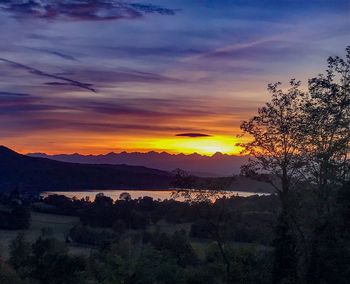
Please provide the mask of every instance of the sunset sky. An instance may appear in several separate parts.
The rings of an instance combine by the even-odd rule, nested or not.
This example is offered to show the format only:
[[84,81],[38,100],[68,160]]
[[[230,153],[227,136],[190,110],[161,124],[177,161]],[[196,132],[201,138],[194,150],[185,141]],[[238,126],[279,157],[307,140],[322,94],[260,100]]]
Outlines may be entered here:
[[343,55],[346,45],[350,45],[350,5],[348,0],[341,1],[321,0],[316,1],[294,0],[267,1],[261,0],[202,1],[176,0],[119,1],[111,0],[92,1],[84,0],[23,0],[19,1],[0,1],[0,143],[20,152],[73,153],[94,154],[115,151],[159,151],[212,154],[218,151],[225,153],[238,153],[234,146],[241,121],[253,115],[259,106],[268,99],[266,84],[277,81],[288,82],[291,77],[305,81],[325,69],[327,56]]

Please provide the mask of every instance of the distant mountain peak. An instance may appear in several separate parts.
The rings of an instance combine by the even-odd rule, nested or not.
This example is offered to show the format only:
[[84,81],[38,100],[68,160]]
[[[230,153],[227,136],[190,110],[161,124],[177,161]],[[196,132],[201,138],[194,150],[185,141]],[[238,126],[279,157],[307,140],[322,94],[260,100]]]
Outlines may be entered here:
[[228,155],[220,152],[217,152],[215,153],[210,157],[218,158],[223,157]]

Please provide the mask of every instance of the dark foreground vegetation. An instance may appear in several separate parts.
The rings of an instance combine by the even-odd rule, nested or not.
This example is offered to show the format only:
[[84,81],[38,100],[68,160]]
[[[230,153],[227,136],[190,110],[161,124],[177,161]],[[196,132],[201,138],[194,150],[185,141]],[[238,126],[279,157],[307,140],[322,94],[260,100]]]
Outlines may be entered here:
[[[108,197],[99,194],[94,202],[84,199],[78,200],[56,195],[22,205],[7,198],[2,198],[2,213],[5,207],[8,212],[21,209],[27,215],[13,215],[11,229],[3,218],[0,228],[17,230],[22,229],[18,236],[10,243],[8,259],[2,259],[0,271],[0,283],[176,283],[272,283],[274,278],[280,275],[275,266],[276,260],[294,255],[276,255],[276,247],[281,243],[289,245],[294,241],[292,233],[276,239],[287,226],[279,222],[281,209],[277,195],[266,196],[236,197],[220,199],[213,203],[203,202],[188,203],[172,200],[156,201],[148,197],[136,200],[130,200],[128,194],[124,194],[118,201],[114,202]],[[316,245],[313,233],[319,221],[316,213],[311,212],[316,209],[316,197],[312,191],[295,191],[295,198],[298,203],[298,208],[295,212],[298,225],[301,229],[309,250],[303,252],[303,264],[297,269],[313,276],[313,271],[317,270],[321,264],[331,271],[318,276],[318,281],[304,283],[334,283],[332,279],[337,279],[337,283],[346,283],[348,275],[349,251],[345,249],[349,247],[350,194],[348,188],[343,187],[334,195],[335,202],[331,208],[333,219],[318,235]],[[69,227],[65,232],[65,240],[60,240],[47,228],[43,228],[41,237],[29,240],[26,236],[31,230],[29,222],[24,224],[23,220],[30,220],[31,212],[79,216],[80,222]],[[89,253],[79,254],[69,251],[72,246],[89,249]],[[295,252],[302,252],[295,248]]]
[[[26,230],[10,243],[9,260],[2,262],[2,275],[22,283],[226,283],[226,264],[222,257],[229,259],[229,264],[232,268],[230,279],[239,283],[268,283],[271,278],[271,260],[272,255],[271,240],[278,210],[278,201],[276,196],[253,196],[249,198],[233,197],[229,199],[221,199],[214,203],[201,202],[192,204],[173,200],[157,201],[147,197],[137,200],[130,200],[128,194],[124,194],[118,201],[114,202],[108,197],[99,194],[94,201],[69,199],[63,196],[54,195],[24,206],[30,206],[32,211],[48,214],[78,215],[81,221],[67,230],[65,242],[59,242],[46,228],[38,239],[29,241],[26,237]],[[94,249],[90,255],[83,256],[70,253],[66,246],[71,245]],[[10,208],[14,202],[3,197],[3,206]]]
[[[212,203],[208,200],[222,190],[216,186],[209,192],[201,192],[197,197],[185,191],[178,193],[188,197],[188,202],[178,202],[174,200],[156,201],[147,197],[133,201],[127,193],[121,195],[117,202],[100,194],[93,203],[87,199],[69,199],[63,196],[51,196],[43,200],[23,200],[12,195],[2,197],[0,227],[7,230],[23,229],[21,233],[10,243],[9,257],[0,261],[0,283],[103,283],[107,284],[124,283],[245,283],[305,283],[344,284],[350,281],[350,166],[349,161],[350,131],[350,46],[345,59],[329,58],[326,74],[309,80],[309,92],[300,91],[300,82],[292,80],[287,91],[280,89],[279,84],[269,85],[273,100],[258,110],[259,114],[241,125],[242,130],[253,137],[252,142],[241,145],[246,153],[254,157],[241,171],[245,176],[265,182],[276,189],[276,195],[262,196],[221,198]],[[58,241],[49,229],[44,229],[38,238],[30,240],[25,236],[30,230],[30,216],[33,212],[76,216],[80,219],[66,231],[65,241]],[[194,178],[179,170],[175,177],[179,187],[188,188]],[[70,249],[74,245],[91,249],[89,254],[76,254]]]

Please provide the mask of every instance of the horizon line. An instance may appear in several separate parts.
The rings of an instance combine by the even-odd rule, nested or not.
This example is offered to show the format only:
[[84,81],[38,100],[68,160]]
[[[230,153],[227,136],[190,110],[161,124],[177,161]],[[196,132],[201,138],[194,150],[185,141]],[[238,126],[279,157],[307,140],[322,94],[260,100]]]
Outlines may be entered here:
[[125,154],[148,154],[152,153],[161,154],[167,154],[171,156],[177,156],[181,155],[186,156],[196,155],[204,157],[212,157],[218,154],[225,156],[228,156],[245,157],[249,155],[245,155],[235,154],[225,153],[218,151],[212,154],[202,154],[197,152],[187,153],[179,152],[173,153],[166,151],[159,151],[155,150],[145,151],[130,151],[122,150],[124,151],[117,152],[113,151],[104,153],[88,154],[82,154],[78,152],[66,153],[51,154],[43,152],[30,152],[24,153],[20,152],[21,154],[26,155],[33,155],[38,154],[50,156],[56,156],[65,155],[70,156],[74,155],[87,156],[106,156],[110,154],[116,154],[114,155]]

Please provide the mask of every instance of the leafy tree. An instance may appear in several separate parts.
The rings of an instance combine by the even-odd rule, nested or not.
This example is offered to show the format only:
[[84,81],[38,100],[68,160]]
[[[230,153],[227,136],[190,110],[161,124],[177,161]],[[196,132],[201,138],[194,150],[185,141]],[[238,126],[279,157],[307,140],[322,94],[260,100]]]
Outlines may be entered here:
[[[303,127],[303,108],[305,100],[303,92],[299,90],[300,82],[293,79],[290,82],[290,87],[287,91],[283,91],[280,87],[280,83],[270,84],[268,88],[272,95],[272,99],[258,110],[258,114],[249,120],[242,123],[241,128],[244,134],[248,134],[253,137],[250,142],[238,145],[244,148],[242,153],[250,155],[254,157],[248,164],[242,167],[242,173],[247,176],[262,180],[267,182],[274,186],[281,202],[282,208],[279,220],[279,224],[276,229],[275,252],[276,257],[275,262],[275,282],[278,283],[282,281],[296,281],[297,277],[297,265],[294,263],[297,258],[296,252],[297,246],[295,234],[295,220],[292,195],[292,191],[295,187],[296,181],[300,179],[300,171],[305,164],[305,160],[301,153],[304,140]],[[289,257],[281,257],[287,255]]]
[[0,228],[13,230],[17,230],[28,229],[30,225],[31,215],[30,210],[26,206],[15,204],[12,208],[6,209],[1,209],[0,212]]
[[84,272],[86,268],[85,258],[68,255],[67,249],[63,243],[61,243],[54,239],[41,236],[30,246],[28,242],[24,239],[23,235],[20,234],[12,243],[10,247],[10,257],[9,262],[13,268],[17,271],[19,276],[24,279],[34,283],[66,284],[77,283],[85,283],[85,277]]
[[[306,259],[308,270],[307,283],[327,283],[332,279],[337,279],[338,283],[342,283],[346,269],[339,270],[347,258],[343,252],[348,252],[348,243],[343,251],[342,248],[345,232],[344,225],[338,222],[342,219],[339,209],[340,204],[337,196],[340,188],[348,186],[350,174],[350,49],[348,46],[345,60],[339,57],[329,57],[326,75],[320,75],[309,80],[309,93],[304,93],[299,90],[300,83],[294,80],[290,81],[291,86],[286,92],[279,88],[279,83],[268,86],[272,96],[272,100],[259,110],[259,114],[241,125],[243,132],[252,135],[252,141],[245,144],[240,144],[244,149],[243,153],[251,155],[255,158],[247,165],[242,168],[242,174],[269,182],[274,186],[281,201],[282,208],[275,234],[275,256],[274,279],[275,283],[295,283],[305,276],[297,269],[302,256]],[[304,199],[302,203],[307,206],[301,216],[305,219],[306,210],[309,210],[310,222],[296,218],[298,201],[292,189],[297,189],[300,196],[307,197],[300,190],[312,189],[316,197],[311,199],[309,203]],[[307,227],[306,236],[299,223]],[[324,271],[337,271],[332,276]],[[313,209],[314,207],[317,214],[310,214]],[[278,178],[279,184],[274,180]]]
[[21,232],[10,244],[9,248],[10,250],[9,264],[16,270],[21,274],[26,274],[25,270],[30,261],[31,245],[25,238],[25,235]]
[[[248,164],[242,167],[242,173],[250,177],[261,179],[273,185],[281,199],[282,204],[285,209],[289,208],[290,199],[290,194],[293,184],[293,179],[297,179],[300,175],[299,171],[304,163],[304,159],[300,154],[301,147],[304,139],[301,129],[302,124],[302,110],[304,99],[304,93],[299,90],[300,82],[293,79],[290,82],[290,87],[285,93],[280,87],[281,83],[271,84],[267,87],[272,95],[272,99],[262,107],[258,109],[258,114],[249,120],[242,123],[241,128],[244,134],[249,134],[253,139],[247,143],[238,143],[243,149],[242,154],[246,154],[254,157]],[[278,177],[278,181],[274,180]]]
[[12,211],[11,213],[14,225],[18,229],[28,229],[30,225],[31,219],[31,214],[29,208],[28,208],[25,206],[16,206]]
[[[332,280],[338,283],[345,283],[349,275],[349,271],[346,267],[350,257],[350,244],[346,240],[347,231],[343,216],[342,209],[347,202],[346,187],[349,191],[350,165],[350,47],[347,46],[345,59],[337,57],[328,57],[328,67],[325,75],[321,74],[309,80],[309,94],[304,108],[305,120],[312,123],[304,124],[305,141],[304,154],[308,161],[305,168],[305,177],[315,196],[315,205],[316,213],[310,238],[310,248],[308,259],[307,283],[327,283]],[[339,199],[340,193],[345,198]],[[329,274],[325,271],[334,271]]]
[[27,282],[22,281],[10,267],[0,261],[0,283],[3,284],[26,284]]
[[126,192],[124,192],[119,195],[119,200],[129,201],[131,200],[131,196],[130,193]]
[[151,284],[155,283],[174,284],[180,284],[185,283],[184,279],[184,275],[182,269],[176,264],[176,260],[168,255],[165,255],[160,252],[155,250],[151,248],[147,248],[142,251],[137,260],[135,265],[134,272],[131,276],[130,283],[141,284]]
[[315,188],[319,199],[318,208],[320,214],[324,213],[332,196],[331,192],[342,186],[350,177],[350,46],[346,48],[346,58],[343,59],[337,56],[328,58],[328,67],[326,71],[326,75],[320,75],[309,80],[309,94],[304,109],[306,123],[304,131],[304,149],[303,153],[308,159],[306,177]]

